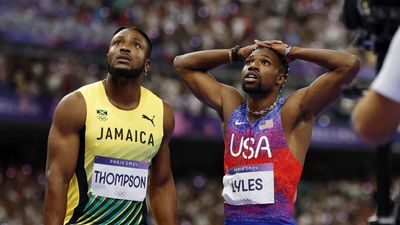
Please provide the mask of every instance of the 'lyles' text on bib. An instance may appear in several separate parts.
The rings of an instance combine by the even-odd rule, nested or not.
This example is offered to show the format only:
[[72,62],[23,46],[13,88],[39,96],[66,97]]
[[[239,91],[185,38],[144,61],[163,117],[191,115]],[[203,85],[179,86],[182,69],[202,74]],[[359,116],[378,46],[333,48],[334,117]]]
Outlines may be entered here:
[[222,195],[227,203],[233,205],[260,204],[270,204],[274,203],[274,184],[273,163],[268,163],[266,164],[259,164],[243,166],[232,168],[228,170],[223,179],[223,184],[224,186]]

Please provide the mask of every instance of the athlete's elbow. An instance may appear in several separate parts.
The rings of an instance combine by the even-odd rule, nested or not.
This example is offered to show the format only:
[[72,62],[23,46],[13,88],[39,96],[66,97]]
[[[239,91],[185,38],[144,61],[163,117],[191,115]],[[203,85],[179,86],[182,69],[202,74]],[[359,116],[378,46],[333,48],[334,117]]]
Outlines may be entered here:
[[357,73],[359,71],[360,65],[360,58],[358,56],[354,55],[350,55],[350,56],[347,62],[347,65],[349,68],[353,73]]
[[181,71],[185,68],[184,65],[184,59],[183,55],[179,55],[175,57],[173,62],[173,66],[178,73],[178,75],[179,75]]
[[342,83],[346,84],[350,84],[354,78],[355,78],[359,71],[360,65],[360,60],[357,56],[353,55],[349,55],[343,63],[340,70],[342,75]]
[[360,61],[359,57],[358,57],[354,55],[350,55],[346,61],[345,65],[347,72],[348,75],[349,73],[349,77],[354,78],[357,74],[360,68]]

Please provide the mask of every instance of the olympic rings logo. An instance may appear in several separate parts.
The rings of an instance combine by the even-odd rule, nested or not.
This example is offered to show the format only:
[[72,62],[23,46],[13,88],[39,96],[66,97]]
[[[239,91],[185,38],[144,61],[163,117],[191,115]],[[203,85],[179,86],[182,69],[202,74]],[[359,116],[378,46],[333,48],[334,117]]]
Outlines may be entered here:
[[241,201],[246,202],[251,202],[251,199],[249,198],[242,198]]
[[97,118],[101,121],[105,121],[109,118],[107,116],[97,115]]
[[116,191],[114,192],[115,196],[120,197],[125,197],[126,193],[127,192],[121,191]]

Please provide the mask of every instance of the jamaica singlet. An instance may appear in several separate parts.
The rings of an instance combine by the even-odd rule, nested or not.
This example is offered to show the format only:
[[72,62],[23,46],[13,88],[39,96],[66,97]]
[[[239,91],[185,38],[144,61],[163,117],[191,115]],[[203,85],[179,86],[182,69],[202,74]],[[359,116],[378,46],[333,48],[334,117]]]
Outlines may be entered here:
[[110,103],[107,97],[102,82],[97,82],[78,89],[85,98],[87,113],[85,125],[80,134],[80,143],[78,160],[74,175],[69,184],[68,191],[66,216],[63,224],[145,224],[145,217],[146,211],[144,202],[148,182],[148,171],[152,158],[158,153],[163,137],[163,101],[142,86],[140,92],[140,101],[136,109],[130,110],[121,110]]
[[228,124],[225,137],[224,172],[225,174],[223,179],[224,187],[222,194],[225,200],[224,209],[226,225],[237,225],[241,224],[252,225],[268,225],[272,224],[277,225],[292,225],[296,224],[294,217],[294,203],[296,190],[301,174],[303,166],[293,155],[287,145],[282,128],[281,115],[281,108],[286,99],[280,98],[271,112],[256,120],[250,121],[247,115],[245,102],[233,111]]

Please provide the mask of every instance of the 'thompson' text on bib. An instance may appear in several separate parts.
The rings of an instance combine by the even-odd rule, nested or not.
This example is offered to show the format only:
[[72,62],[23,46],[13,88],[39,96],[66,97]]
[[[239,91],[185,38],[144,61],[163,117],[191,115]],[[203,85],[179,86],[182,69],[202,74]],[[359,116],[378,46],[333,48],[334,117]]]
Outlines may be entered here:
[[118,199],[138,201],[144,201],[146,194],[148,175],[148,170],[149,164],[146,162],[137,161],[121,159],[95,156],[91,186],[92,192],[95,195]]

